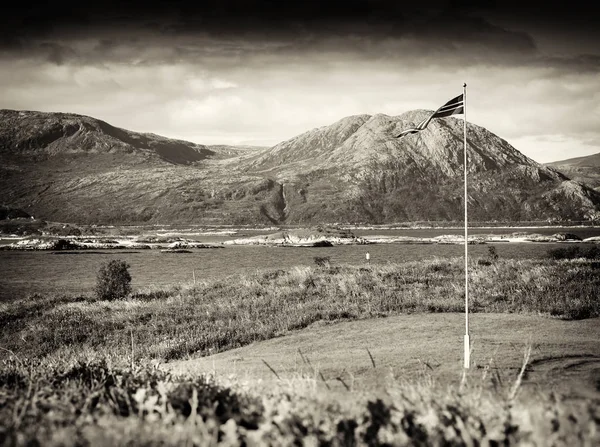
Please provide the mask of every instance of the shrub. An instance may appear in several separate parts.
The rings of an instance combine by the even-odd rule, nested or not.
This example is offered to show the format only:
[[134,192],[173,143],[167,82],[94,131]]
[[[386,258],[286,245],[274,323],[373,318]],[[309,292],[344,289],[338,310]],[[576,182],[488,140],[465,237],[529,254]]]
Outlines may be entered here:
[[125,261],[119,260],[112,260],[105,264],[102,264],[98,273],[95,291],[97,299],[104,300],[110,300],[121,299],[127,296],[131,291],[131,276],[128,270],[129,266]]
[[489,246],[488,249],[488,260],[493,263],[494,262],[498,260],[499,256],[497,253],[496,248],[495,246]]
[[489,266],[495,263],[499,259],[499,255],[498,255],[495,247],[494,246],[490,246],[489,245],[488,250],[487,258],[483,259],[478,259],[477,264],[483,266]]
[[319,267],[329,267],[330,265],[330,257],[323,257],[315,256],[314,259],[314,263]]

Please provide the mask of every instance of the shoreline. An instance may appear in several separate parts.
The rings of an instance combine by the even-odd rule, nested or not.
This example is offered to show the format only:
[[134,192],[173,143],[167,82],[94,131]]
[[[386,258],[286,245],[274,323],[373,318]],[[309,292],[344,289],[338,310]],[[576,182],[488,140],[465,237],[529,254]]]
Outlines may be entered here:
[[[323,234],[294,235],[286,232],[279,233],[227,240],[219,242],[203,242],[191,239],[177,238],[164,239],[146,236],[114,237],[53,236],[39,237],[0,237],[0,251],[66,251],[109,250],[159,250],[172,253],[177,250],[204,249],[213,249],[240,246],[299,247],[333,247],[343,245],[416,244],[445,244],[459,245],[464,244],[464,235],[444,234],[433,237],[426,237],[391,235],[374,235],[356,236],[350,233],[345,235]],[[600,236],[582,238],[562,232],[551,235],[532,233],[513,232],[512,234],[480,234],[469,236],[467,244],[528,243],[563,243],[568,244],[591,243],[600,243]],[[7,244],[1,244],[5,241],[12,241]]]

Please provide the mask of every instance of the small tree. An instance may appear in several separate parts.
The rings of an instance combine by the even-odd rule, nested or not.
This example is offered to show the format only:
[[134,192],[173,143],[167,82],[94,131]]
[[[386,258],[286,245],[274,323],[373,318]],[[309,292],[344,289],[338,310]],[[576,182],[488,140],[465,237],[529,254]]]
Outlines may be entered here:
[[499,258],[499,256],[494,245],[488,247],[488,259],[491,263],[495,263]]
[[127,296],[131,291],[131,276],[128,270],[129,266],[125,261],[119,260],[112,260],[107,263],[101,265],[97,275],[97,281],[95,291],[97,298],[101,300],[110,300],[121,299]]

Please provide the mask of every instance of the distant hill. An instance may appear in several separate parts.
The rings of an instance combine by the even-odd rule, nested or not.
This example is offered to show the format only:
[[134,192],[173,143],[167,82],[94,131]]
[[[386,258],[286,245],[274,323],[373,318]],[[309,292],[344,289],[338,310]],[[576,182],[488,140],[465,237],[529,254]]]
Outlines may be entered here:
[[25,111],[0,110],[0,150],[3,154],[14,155],[28,155],[40,158],[64,154],[79,154],[83,153],[94,154],[136,154],[150,157],[155,156],[173,164],[189,164],[215,155],[214,151],[210,150],[205,146],[167,138],[152,134],[137,133],[112,126],[103,121],[80,115],[61,113],[49,113]]
[[558,161],[545,164],[548,166],[558,170],[573,179],[587,184],[597,190],[600,190],[600,153],[597,154]]
[[[424,132],[399,139],[394,137],[402,130],[413,126],[431,112],[419,110],[393,117],[385,115],[359,115],[347,117],[331,125],[309,131],[269,148],[203,145],[120,129],[102,121],[80,115],[0,110],[0,203],[46,220],[81,223],[178,223],[257,224],[382,223],[424,220],[446,221],[462,219],[462,162],[463,158],[462,121],[452,118],[433,120]],[[468,124],[469,189],[470,219],[482,221],[581,220],[600,217],[600,193],[526,157],[501,138],[481,127]]]
[[226,220],[228,213],[237,216],[237,221],[248,219],[252,222],[262,219],[259,215],[245,217],[243,212],[227,212],[228,206],[245,208],[244,203],[225,203],[216,192],[229,185],[232,174],[238,189],[261,190],[258,194],[269,195],[267,181],[262,177],[237,177],[225,166],[228,158],[239,158],[260,149],[250,147],[210,146],[172,139],[148,133],[138,133],[115,127],[101,120],[76,114],[27,111],[0,110],[0,204],[20,209],[39,218],[53,221],[89,223],[188,222],[196,221],[219,222]]

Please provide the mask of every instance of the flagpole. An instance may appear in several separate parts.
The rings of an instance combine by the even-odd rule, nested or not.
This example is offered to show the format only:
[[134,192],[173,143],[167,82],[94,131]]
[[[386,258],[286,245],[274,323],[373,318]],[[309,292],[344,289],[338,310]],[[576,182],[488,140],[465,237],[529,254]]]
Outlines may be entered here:
[[468,234],[467,189],[467,113],[467,84],[463,83],[463,93],[464,141],[464,256],[465,278],[465,324],[464,347],[464,368],[470,368],[470,347],[469,324],[469,310],[468,287]]

